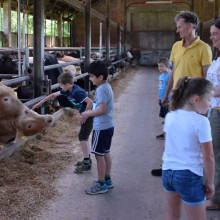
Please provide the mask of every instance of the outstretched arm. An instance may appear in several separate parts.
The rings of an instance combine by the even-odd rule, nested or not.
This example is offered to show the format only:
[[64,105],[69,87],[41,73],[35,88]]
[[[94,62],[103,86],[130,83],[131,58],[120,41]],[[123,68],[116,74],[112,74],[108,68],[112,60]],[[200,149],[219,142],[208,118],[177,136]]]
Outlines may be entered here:
[[42,106],[42,104],[50,100],[54,99],[61,94],[59,93],[61,92],[57,92],[53,93],[49,95],[45,98],[36,104],[32,107],[33,111],[35,108],[38,108]]

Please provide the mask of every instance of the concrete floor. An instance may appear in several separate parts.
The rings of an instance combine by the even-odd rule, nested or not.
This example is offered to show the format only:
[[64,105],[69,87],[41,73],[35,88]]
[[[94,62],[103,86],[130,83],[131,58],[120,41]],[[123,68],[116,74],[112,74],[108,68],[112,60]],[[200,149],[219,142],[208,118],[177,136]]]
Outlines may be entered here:
[[[161,220],[165,219],[166,207],[166,202],[164,193],[161,184],[161,178],[151,176],[151,170],[160,167],[163,150],[164,141],[156,140],[155,136],[161,133],[162,129],[162,119],[158,118],[159,107],[157,103],[157,80],[159,73],[156,68],[139,67],[135,67],[129,69],[127,74],[123,74],[121,78],[112,83],[115,95],[115,133],[113,139],[111,154],[113,159],[112,176],[115,186],[107,194],[99,195],[86,195],[84,191],[87,187],[91,186],[92,181],[97,177],[95,159],[93,159],[93,166],[91,171],[80,175],[73,173],[74,166],[70,167],[61,176],[55,185],[60,194],[38,213],[33,219],[46,220]],[[220,212],[209,212],[207,214],[207,220],[220,220]],[[181,219],[182,220],[186,219],[185,213]]]

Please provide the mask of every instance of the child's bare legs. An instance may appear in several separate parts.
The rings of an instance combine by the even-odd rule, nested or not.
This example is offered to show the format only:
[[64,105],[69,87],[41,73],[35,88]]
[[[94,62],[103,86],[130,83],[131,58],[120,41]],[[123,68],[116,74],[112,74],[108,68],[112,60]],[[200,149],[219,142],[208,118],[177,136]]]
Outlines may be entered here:
[[95,156],[95,157],[97,161],[97,166],[98,176],[98,180],[105,180],[106,164],[106,162],[104,156],[96,155]]
[[90,149],[89,142],[87,141],[80,141],[81,149],[82,147],[83,157],[85,158],[89,158],[90,153]]
[[166,220],[179,220],[181,218],[182,208],[182,202],[180,197],[178,193],[170,193],[166,192],[166,196],[168,204],[167,214],[166,216]]
[[184,207],[186,211],[188,218],[188,220],[193,220],[197,219],[202,220],[206,220],[206,210],[205,203],[199,206],[188,206],[184,204]]
[[106,153],[104,156],[106,164],[106,170],[105,175],[110,175],[111,173],[112,162],[111,158],[110,153]]
[[112,162],[111,160],[110,153],[107,153],[103,156],[95,155],[97,162],[98,178],[98,180],[105,180],[105,175],[110,175]]
[[[167,213],[166,220],[178,220],[181,218],[182,208],[182,202],[180,197],[178,193],[166,193],[166,197],[168,202],[168,209]],[[185,209],[188,217],[188,220],[193,220],[197,219],[202,220],[206,220],[206,215],[205,202],[203,205],[197,206],[189,206],[183,203]]]

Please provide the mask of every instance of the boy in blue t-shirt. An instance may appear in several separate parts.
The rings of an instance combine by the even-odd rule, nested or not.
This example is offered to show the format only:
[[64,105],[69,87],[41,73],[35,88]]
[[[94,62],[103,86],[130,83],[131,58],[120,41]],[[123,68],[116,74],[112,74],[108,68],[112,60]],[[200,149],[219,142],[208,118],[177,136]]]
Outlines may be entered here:
[[113,188],[113,183],[111,179],[111,170],[112,162],[110,152],[111,143],[114,131],[113,114],[113,107],[114,97],[112,89],[109,83],[107,83],[108,69],[105,63],[101,61],[97,61],[90,64],[88,70],[90,74],[90,79],[94,85],[98,86],[96,90],[93,107],[93,110],[89,110],[82,113],[81,123],[85,123],[90,117],[94,117],[93,125],[92,148],[91,152],[95,154],[95,157],[97,161],[98,180],[94,182],[93,186],[85,190],[86,193],[91,195],[98,194],[107,193],[109,188]]
[[[81,115],[84,111],[91,110],[93,103],[93,102],[88,96],[84,89],[83,89],[77,85],[74,85],[74,78],[73,74],[69,71],[66,71],[59,75],[59,76],[57,80],[60,86],[61,90],[57,92],[55,92],[49,95],[38,103],[33,106],[32,109],[39,108],[43,103],[56,98],[58,99],[60,105],[63,107],[77,108]],[[74,172],[77,173],[82,173],[83,171],[90,170],[92,165],[92,162],[90,156],[90,147],[88,142],[89,136],[92,130],[93,124],[93,118],[91,117],[90,119],[85,122],[87,123],[82,124],[80,130],[78,137],[81,145],[84,158],[83,160],[76,163],[76,168]]]
[[[161,75],[159,76],[158,93],[158,102],[160,106],[160,110],[159,115],[160,117],[165,118],[165,117],[169,110],[168,107],[168,103],[166,103],[166,105],[161,106],[161,101],[163,98],[167,88],[170,75],[170,66],[169,59],[165,57],[163,57],[159,59],[157,63],[158,63],[158,70],[160,71]],[[161,134],[156,136],[156,139],[163,140],[164,138],[164,134]],[[168,100],[170,100],[170,95],[169,98]]]

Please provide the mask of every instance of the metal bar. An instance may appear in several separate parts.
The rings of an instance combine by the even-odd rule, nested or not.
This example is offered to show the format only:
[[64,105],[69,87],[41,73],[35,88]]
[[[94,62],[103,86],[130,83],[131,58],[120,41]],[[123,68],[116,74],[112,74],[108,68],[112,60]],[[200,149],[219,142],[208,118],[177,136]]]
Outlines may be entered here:
[[[84,78],[89,75],[87,74],[89,73],[85,73],[79,76],[74,77],[74,82],[75,82],[79,79]],[[59,83],[55,84],[51,86],[51,90],[55,90],[55,89],[59,88]]]
[[19,75],[15,74],[0,74],[0,78],[4,78],[4,79],[12,77],[17,77]]
[[50,65],[48,66],[44,66],[44,70],[47,70],[61,67],[70,65],[79,64],[83,62],[82,60],[78,60],[80,61],[75,61],[63,63]]
[[20,77],[18,78],[5,81],[1,82],[5,85],[8,86],[12,85],[26,81],[30,79],[30,76],[22,76],[24,77]]
[[41,101],[42,100],[47,96],[45,95],[38,97],[29,101],[28,101],[23,104],[28,107],[31,107],[35,104]]

